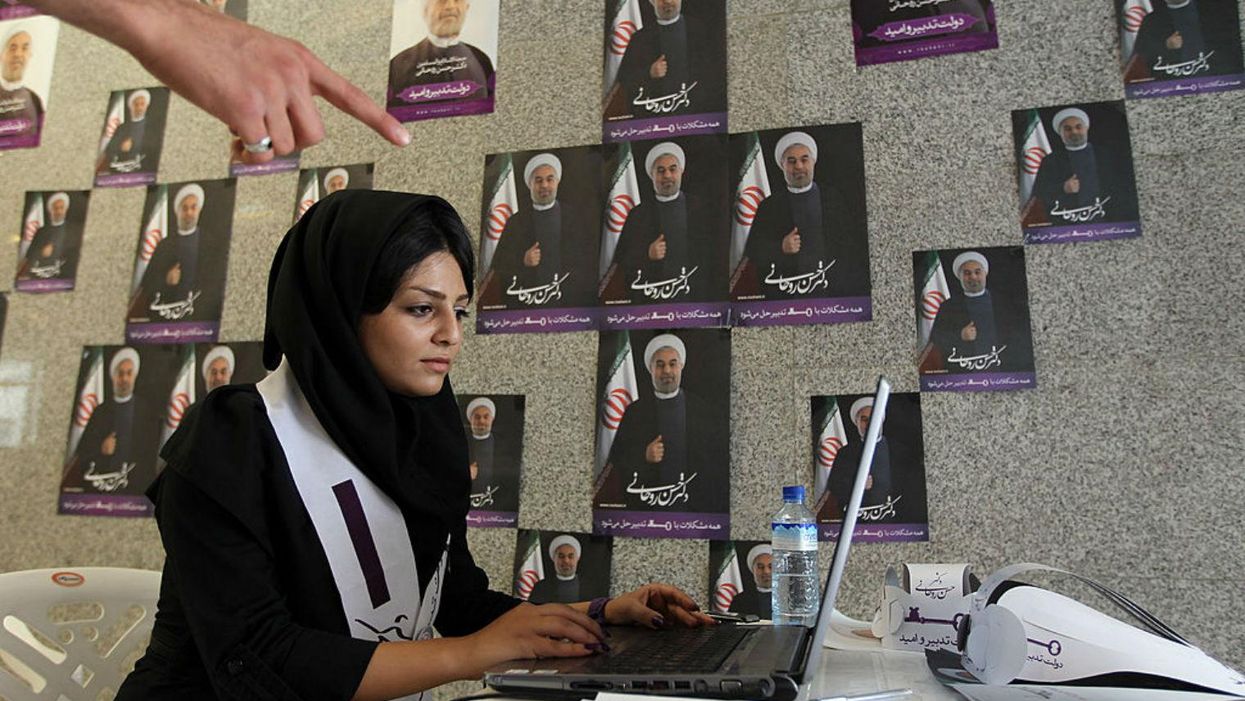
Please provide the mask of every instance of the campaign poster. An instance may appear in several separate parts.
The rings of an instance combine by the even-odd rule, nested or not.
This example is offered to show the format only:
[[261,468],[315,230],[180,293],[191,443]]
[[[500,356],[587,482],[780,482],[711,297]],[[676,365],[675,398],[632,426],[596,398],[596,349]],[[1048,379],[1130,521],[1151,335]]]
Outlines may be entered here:
[[621,143],[606,147],[607,192],[602,236],[600,296],[602,328],[610,330],[726,326],[730,323],[728,276],[729,196],[727,136],[707,135],[662,141]]
[[216,10],[241,21],[247,21],[247,10],[248,0],[200,0],[201,4],[208,6]]
[[993,4],[991,0],[851,0],[851,6],[856,62],[858,66],[906,61],[922,58],[995,49],[999,44]]
[[734,200],[731,206],[731,275],[732,323],[737,326],[803,325],[869,321],[872,317],[870,266],[862,130],[859,123],[733,134],[730,139]]
[[772,619],[772,549],[769,541],[709,541],[709,552],[711,607],[716,612],[753,615],[763,620]]
[[594,471],[594,533],[649,538],[705,538],[718,541],[730,536],[730,379],[731,345],[729,329],[670,330],[607,332],[600,333],[597,385],[597,438]]
[[257,383],[267,377],[268,373],[264,366],[262,356],[263,342],[210,343],[196,344],[194,348],[195,358],[193,365],[186,368],[185,386],[194,388],[190,404],[200,400],[219,387],[227,385]]
[[605,0],[603,142],[607,143],[727,132],[726,0]]
[[394,0],[389,69],[386,98],[388,112],[400,121],[406,122],[445,117],[493,113],[494,109],[500,0]]
[[0,348],[2,348],[5,327],[7,319],[8,303],[8,292],[0,292]]
[[1024,247],[969,248],[913,252],[915,301],[918,341],[918,364],[921,390],[962,392],[1023,390],[1036,387],[1036,383]]
[[129,343],[190,343],[215,341],[219,331],[237,182],[231,179],[163,184],[148,187],[136,252],[127,317],[126,338]]
[[484,395],[458,394],[457,398],[462,415],[468,444],[469,470],[471,478],[470,507],[467,517],[467,525],[477,527],[514,527],[517,523],[522,467],[525,409],[525,397],[521,395]]
[[15,19],[32,16],[41,13],[38,9],[14,0],[0,0],[0,21]]
[[39,293],[71,290],[74,288],[90,194],[90,191],[43,191],[26,193],[22,226],[18,247],[18,265],[14,286],[17,291]]
[[534,604],[586,602],[598,597],[609,596],[610,590],[613,538],[605,536],[568,532],[521,529],[517,531],[514,572],[514,596]]
[[235,151],[231,155],[229,166],[229,174],[231,178],[292,172],[299,169],[301,151],[296,151],[285,155],[275,156],[267,161],[259,163],[248,163],[241,160],[241,154]]
[[477,297],[477,332],[485,334],[578,331],[597,329],[598,236],[601,219],[601,149],[598,145],[569,148],[494,154],[485,159]]
[[117,90],[111,93],[97,154],[95,172],[95,187],[123,187],[154,184],[156,180],[163,142],[169,102],[169,89],[162,87]]
[[1238,0],[1114,0],[1119,28],[1126,95],[1130,100],[1231,91],[1245,88],[1245,65],[1243,65]]
[[179,390],[181,369],[195,357],[191,346],[137,345],[129,346],[91,346],[83,348],[71,415],[57,511],[61,514],[113,516],[149,516],[155,509],[143,494],[157,475],[158,449],[172,432],[167,422],[172,415],[178,421],[191,400]]
[[294,223],[298,222],[310,207],[326,196],[340,190],[349,190],[356,189],[369,190],[373,188],[374,164],[355,164],[304,169],[300,171],[296,194],[296,200],[293,219]]
[[60,23],[54,18],[41,15],[0,21],[0,124],[0,150],[38,147],[48,105],[48,100]]
[[1125,105],[1123,101],[1078,104],[1014,111],[1012,116],[1024,242],[1028,244],[1081,242],[1140,237],[1141,231],[1134,167]]
[[[927,497],[920,395],[916,393],[895,393],[890,396],[885,418],[878,438],[853,537],[864,542],[929,541]],[[817,396],[811,398],[814,495],[814,507],[820,540],[837,540],[841,531],[845,508],[850,500],[864,446],[863,442],[873,413],[873,394],[859,395]]]

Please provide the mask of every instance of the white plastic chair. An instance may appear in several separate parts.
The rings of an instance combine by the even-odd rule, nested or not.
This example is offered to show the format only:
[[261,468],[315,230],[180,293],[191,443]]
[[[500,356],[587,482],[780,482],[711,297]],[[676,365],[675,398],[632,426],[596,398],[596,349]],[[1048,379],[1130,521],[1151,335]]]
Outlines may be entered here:
[[94,701],[113,698],[122,680],[145,650],[153,623],[161,576],[159,572],[117,568],[87,567],[22,571],[0,574],[0,698],[9,701],[43,700]]

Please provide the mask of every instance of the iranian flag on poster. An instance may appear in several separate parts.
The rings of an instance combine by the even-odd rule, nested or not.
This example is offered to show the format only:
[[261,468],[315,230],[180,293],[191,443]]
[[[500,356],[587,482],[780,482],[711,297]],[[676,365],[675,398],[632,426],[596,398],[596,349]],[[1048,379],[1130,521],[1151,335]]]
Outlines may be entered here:
[[597,451],[594,474],[599,476],[604,469],[609,456],[614,438],[629,405],[638,399],[638,384],[630,340],[628,332],[620,332],[618,336],[619,342],[612,362],[608,381],[603,394],[598,430]]
[[23,259],[36,233],[44,224],[44,199],[42,194],[35,194],[30,207],[23,222],[23,227],[19,249],[18,257]]
[[301,219],[309,208],[317,203],[320,198],[319,185],[319,171],[315,169],[305,171],[305,177],[307,177],[307,181],[300,189],[297,211],[295,218],[295,222]]
[[103,152],[109,142],[117,130],[124,120],[125,98],[124,92],[117,92],[110,105],[99,147],[100,152]]
[[1020,190],[1020,203],[1022,208],[1027,204],[1033,193],[1034,184],[1042,162],[1052,151],[1049,138],[1041,121],[1037,110],[1031,110],[1026,128],[1021,157]]
[[618,166],[612,178],[604,220],[600,250],[599,275],[603,277],[611,264],[622,230],[633,208],[640,203],[640,195],[633,154],[629,143],[624,143],[621,147]]
[[761,202],[769,197],[772,193],[760,146],[759,135],[755,132],[748,134],[748,152],[743,164],[740,175],[740,183],[737,190],[732,226],[730,270],[734,270],[742,259],[752,223]]
[[832,409],[828,411],[821,427],[815,453],[815,482],[814,486],[815,502],[820,500],[827,484],[830,472],[838,452],[846,445],[848,439],[837,398],[829,396],[828,400]]
[[524,557],[515,580],[515,590],[516,596],[524,601],[528,600],[536,583],[544,579],[544,573],[539,531],[533,530],[528,532],[529,537]]
[[931,251],[926,254],[924,283],[922,287],[918,319],[920,340],[919,347],[924,348],[929,341],[935,319],[941,306],[950,296],[950,289],[938,255],[936,251]]
[[713,610],[719,612],[728,612],[734,599],[743,590],[743,584],[738,555],[733,542],[726,543],[728,552],[721,565],[714,584],[712,602]]
[[481,270],[488,271],[491,267],[491,261],[501,237],[509,220],[519,209],[519,205],[512,156],[504,153],[498,178],[493,187],[488,213],[484,224],[481,251]]
[[184,353],[184,360],[168,399],[160,443],[161,447],[177,429],[187,410],[196,400],[195,385],[195,371],[196,367],[194,345],[186,345]]
[[157,245],[168,235],[168,185],[159,185],[156,203],[148,215],[147,221],[142,233],[138,258],[132,282],[131,294],[137,291]]
[[1146,16],[1152,12],[1153,8],[1150,0],[1125,0],[1124,4],[1121,9],[1120,19],[1121,23],[1121,51],[1122,59],[1125,64],[1131,59],[1139,29]]
[[105,374],[103,364],[103,352],[100,347],[86,352],[92,357],[85,381],[79,392],[73,415],[68,442],[66,461],[72,458],[81,439],[83,432],[95,410],[104,401],[105,383]]
[[640,5],[640,0],[617,0],[611,23],[605,57],[605,79],[603,83],[604,93],[608,95],[615,83],[621,62],[633,35],[643,27]]

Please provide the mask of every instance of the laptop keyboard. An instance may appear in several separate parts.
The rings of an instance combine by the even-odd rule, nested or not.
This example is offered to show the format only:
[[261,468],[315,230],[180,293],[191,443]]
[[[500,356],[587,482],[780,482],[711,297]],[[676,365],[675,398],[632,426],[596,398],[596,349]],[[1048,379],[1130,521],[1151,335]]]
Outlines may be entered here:
[[599,671],[614,674],[639,674],[657,672],[683,673],[690,674],[715,672],[745,637],[757,629],[735,626],[715,626],[706,628],[664,630],[657,634],[644,637],[644,645],[637,644],[601,659],[602,666]]

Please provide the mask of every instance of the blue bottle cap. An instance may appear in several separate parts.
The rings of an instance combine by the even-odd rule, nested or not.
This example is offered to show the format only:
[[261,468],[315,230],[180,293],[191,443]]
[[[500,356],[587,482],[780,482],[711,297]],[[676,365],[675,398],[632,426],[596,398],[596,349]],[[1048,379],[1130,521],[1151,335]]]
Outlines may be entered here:
[[796,485],[794,486],[783,486],[783,500],[786,502],[804,502],[805,488],[801,485]]

